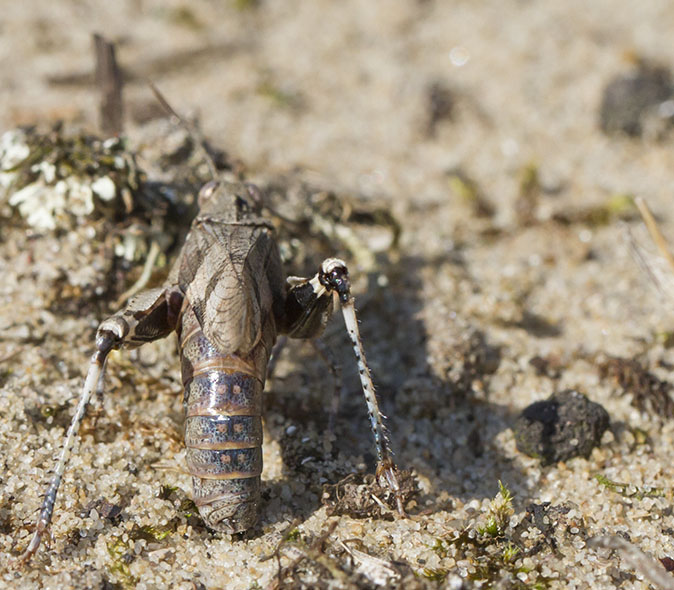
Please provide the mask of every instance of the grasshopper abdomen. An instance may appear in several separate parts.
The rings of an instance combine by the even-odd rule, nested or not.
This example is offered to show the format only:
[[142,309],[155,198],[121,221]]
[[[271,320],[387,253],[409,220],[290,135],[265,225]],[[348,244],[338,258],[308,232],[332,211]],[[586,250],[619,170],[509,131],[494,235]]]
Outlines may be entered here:
[[185,430],[186,462],[193,479],[194,500],[206,525],[215,530],[232,533],[248,530],[256,523],[259,512],[260,475],[262,470],[262,394],[267,363],[275,335],[274,321],[270,318],[266,323],[263,336],[254,348],[245,356],[221,353],[207,340],[189,304],[179,323],[179,334],[186,415]]

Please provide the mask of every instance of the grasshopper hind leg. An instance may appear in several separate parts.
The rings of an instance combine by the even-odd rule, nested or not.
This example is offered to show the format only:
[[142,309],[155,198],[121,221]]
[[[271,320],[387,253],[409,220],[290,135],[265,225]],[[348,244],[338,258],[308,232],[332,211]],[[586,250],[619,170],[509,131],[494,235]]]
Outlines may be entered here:
[[369,420],[375,443],[378,461],[377,476],[380,482],[388,487],[396,499],[398,513],[404,515],[401,487],[398,478],[398,470],[394,460],[387,429],[384,423],[385,416],[380,411],[371,375],[360,336],[348,270],[344,262],[336,258],[329,258],[324,261],[314,277],[307,279],[292,277],[288,279],[289,289],[287,296],[284,321],[281,325],[290,337],[301,338],[316,338],[321,334],[332,313],[335,300],[339,301],[357,362],[360,380],[368,411]]
[[92,357],[76,410],[67,432],[54,473],[45,494],[33,536],[27,547],[16,563],[19,568],[27,563],[36,552],[51,522],[58,493],[72,448],[92,394],[102,395],[103,378],[108,355],[114,349],[122,347],[136,347],[146,342],[165,337],[174,330],[182,302],[182,297],[177,290],[170,287],[164,287],[143,292],[132,299],[126,308],[101,323],[96,334],[96,350]]
[[80,399],[66,436],[55,471],[45,495],[40,511],[33,536],[28,546],[18,560],[18,565],[21,566],[28,562],[37,550],[45,533],[48,529],[52,518],[56,499],[71,450],[91,396],[94,392],[98,392],[99,388],[102,384],[102,380],[108,354],[114,346],[114,341],[111,337],[97,340],[97,350],[92,356]]

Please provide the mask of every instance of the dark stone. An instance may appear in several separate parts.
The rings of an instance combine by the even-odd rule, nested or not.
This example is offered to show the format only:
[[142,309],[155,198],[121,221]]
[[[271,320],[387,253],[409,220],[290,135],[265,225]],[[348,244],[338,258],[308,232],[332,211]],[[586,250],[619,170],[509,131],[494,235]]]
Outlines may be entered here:
[[609,415],[602,406],[589,400],[586,396],[574,390],[567,390],[554,394],[547,400],[536,402],[525,408],[517,420],[514,428],[517,447],[520,452],[540,459],[545,465],[579,456],[588,457],[594,447],[599,445],[600,440],[609,423]]
[[437,81],[431,84],[427,89],[426,93],[427,97],[427,104],[428,120],[426,126],[426,133],[428,137],[435,137],[438,125],[441,121],[446,120],[451,121],[455,110],[456,98],[454,91],[441,82]]
[[600,128],[607,134],[618,134],[622,133],[635,137],[641,136],[644,131],[645,118],[651,115],[667,118],[667,114],[658,114],[658,107],[664,102],[672,99],[672,82],[670,73],[667,68],[641,61],[631,72],[617,76],[609,82],[604,90],[600,110]]
[[[567,515],[575,505],[569,502],[558,505],[552,505],[549,501],[539,504],[531,503],[527,506],[525,515],[513,532],[513,540],[524,548],[529,556],[534,555],[546,549],[556,550],[558,545],[556,534],[564,531],[568,528]],[[541,532],[541,537],[529,537],[529,531],[533,526]],[[527,532],[526,538],[522,535]]]
[[88,517],[92,510],[96,510],[101,518],[109,520],[112,522],[119,522],[119,518],[122,512],[122,506],[108,502],[107,500],[101,498],[88,503],[80,513],[81,517]]

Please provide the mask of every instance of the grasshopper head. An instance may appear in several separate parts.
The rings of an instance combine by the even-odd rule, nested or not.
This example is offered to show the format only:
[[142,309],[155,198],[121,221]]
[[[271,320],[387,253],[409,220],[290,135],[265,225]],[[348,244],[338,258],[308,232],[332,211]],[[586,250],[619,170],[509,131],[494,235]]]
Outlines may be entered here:
[[198,203],[201,215],[205,214],[215,216],[226,222],[238,222],[259,217],[262,206],[262,194],[258,187],[250,183],[234,183],[223,181],[210,181],[201,188],[198,197]]

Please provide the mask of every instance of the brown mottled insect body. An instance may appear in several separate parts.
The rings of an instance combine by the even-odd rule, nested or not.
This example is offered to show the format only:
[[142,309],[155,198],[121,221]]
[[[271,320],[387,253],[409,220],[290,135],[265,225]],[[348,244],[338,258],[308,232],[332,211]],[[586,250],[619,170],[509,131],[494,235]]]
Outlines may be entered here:
[[177,282],[185,297],[177,329],[180,346],[182,375],[185,392],[184,402],[186,411],[185,437],[187,467],[193,478],[194,499],[207,526],[231,534],[252,528],[258,518],[260,479],[262,468],[262,396],[268,363],[277,333],[274,310],[282,310],[284,296],[280,257],[267,222],[256,215],[248,186],[224,185],[206,185],[200,195],[201,213],[195,221],[176,267]]
[[260,476],[262,469],[262,397],[268,361],[277,335],[277,315],[283,313],[285,296],[279,255],[268,222],[256,214],[248,185],[223,183],[212,183],[203,188],[199,197],[201,208],[164,289],[164,300],[171,292],[174,306],[180,301],[180,311],[174,324],[172,313],[162,314],[152,303],[148,308],[144,299],[131,301],[126,309],[100,325],[99,334],[105,333],[115,321],[122,321],[130,313],[147,321],[140,332],[132,329],[126,337],[129,342],[163,336],[172,327],[178,334],[184,390],[186,463],[193,480],[194,500],[209,528],[229,533],[245,531],[255,524],[259,511]]
[[259,194],[253,186],[239,183],[210,182],[199,193],[200,209],[165,286],[140,293],[127,303],[127,307],[101,323],[97,332],[96,347],[76,412],[67,434],[54,476],[46,494],[34,535],[22,558],[24,562],[35,552],[50,521],[67,458],[91,394],[101,388],[105,362],[111,349],[133,348],[176,331],[179,339],[186,414],[185,436],[187,468],[193,477],[194,500],[208,527],[232,534],[250,529],[258,519],[262,460],[262,396],[268,363],[278,332],[297,338],[315,338],[321,333],[333,311],[333,299],[339,299],[356,357],[379,460],[377,473],[396,496],[399,512],[403,512],[397,472],[361,344],[346,265],[339,259],[325,259],[315,277],[283,279],[280,259],[271,224],[259,214]]

